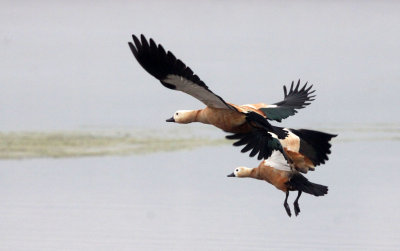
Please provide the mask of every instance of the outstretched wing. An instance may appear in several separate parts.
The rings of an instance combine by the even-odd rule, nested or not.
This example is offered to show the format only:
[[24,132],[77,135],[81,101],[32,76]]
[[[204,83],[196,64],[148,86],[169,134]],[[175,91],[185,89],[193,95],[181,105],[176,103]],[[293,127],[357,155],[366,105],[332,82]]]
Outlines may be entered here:
[[228,104],[220,97],[212,92],[204,82],[188,67],[180,60],[175,57],[170,51],[166,52],[160,44],[158,46],[151,38],[148,42],[144,35],[141,35],[140,40],[134,35],[132,35],[134,43],[130,42],[128,44],[133,54],[141,66],[150,74],[159,80],[167,88],[184,92],[194,97],[210,107],[237,110]]
[[331,152],[330,147],[331,149],[331,145],[330,140],[338,135],[323,132],[319,131],[304,129],[289,129],[292,133],[299,137],[300,143],[299,152],[311,160],[314,165],[317,166],[324,163],[329,159],[328,156]]
[[272,152],[276,150],[280,151],[284,156],[285,154],[279,139],[286,138],[287,132],[281,128],[271,126],[265,118],[261,115],[255,112],[249,112],[245,113],[247,121],[252,128],[251,132],[245,133],[238,133],[231,135],[226,136],[227,139],[238,140],[232,145],[236,146],[240,146],[245,145],[241,152],[246,152],[251,150],[250,157],[253,157],[258,154],[258,160],[265,159],[271,156]]
[[276,121],[281,122],[281,120],[293,115],[298,112],[296,109],[301,109],[305,107],[310,104],[310,102],[314,100],[315,95],[311,95],[316,91],[314,90],[311,91],[312,85],[307,88],[308,81],[301,89],[299,89],[300,81],[299,79],[295,88],[293,80],[288,94],[286,86],[284,86],[284,100],[278,102],[259,109],[266,115],[267,119]]

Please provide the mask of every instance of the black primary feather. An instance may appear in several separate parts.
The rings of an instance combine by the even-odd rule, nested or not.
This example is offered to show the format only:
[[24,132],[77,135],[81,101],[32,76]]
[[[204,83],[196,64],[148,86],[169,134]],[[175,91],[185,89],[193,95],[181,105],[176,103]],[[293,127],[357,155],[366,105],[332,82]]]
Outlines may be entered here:
[[286,156],[280,143],[278,139],[272,137],[271,133],[275,134],[280,138],[284,139],[287,135],[287,132],[281,128],[270,125],[268,121],[261,115],[257,113],[253,112],[249,112],[245,114],[247,122],[253,127],[252,131],[245,133],[238,133],[231,135],[226,136],[227,139],[232,139],[237,141],[232,144],[235,146],[241,146],[245,145],[241,152],[246,152],[251,150],[249,156],[252,157],[256,156],[258,153],[257,160],[266,159],[271,156],[272,153],[275,149],[283,153],[286,159]]
[[272,153],[275,149],[283,153],[282,147],[278,139],[272,137],[265,129],[259,128],[261,129],[255,129],[248,133],[238,133],[231,135],[226,136],[227,139],[238,140],[232,145],[237,146],[241,146],[246,145],[241,151],[243,153],[247,152],[251,150],[249,156],[252,157],[256,156],[258,153],[257,160],[266,159],[271,156]]
[[288,93],[285,85],[284,88],[284,100],[273,104],[278,107],[260,108],[261,112],[262,110],[266,115],[267,119],[276,121],[281,122],[281,120],[293,115],[298,111],[295,109],[301,109],[309,105],[311,101],[315,100],[315,95],[311,95],[316,91],[314,90],[311,91],[313,85],[307,86],[308,82],[306,82],[304,86],[300,89],[300,79],[294,87],[294,81],[292,81],[291,86]]
[[288,133],[281,127],[276,127],[271,125],[265,117],[255,112],[250,111],[246,113],[245,112],[247,122],[251,125],[256,128],[262,128],[269,132],[276,134],[279,139],[285,139]]
[[[203,102],[208,102],[203,99],[195,93],[184,89],[185,88],[190,85],[186,80],[192,82],[195,86],[200,87],[208,93],[209,98],[213,97],[214,102],[218,102],[222,107],[237,111],[234,107],[228,104],[219,96],[213,93],[205,83],[187,66],[180,60],[175,57],[173,53],[164,49],[161,44],[156,44],[153,39],[147,40],[145,36],[141,34],[140,39],[134,35],[132,35],[133,41],[128,43],[131,50],[134,56],[142,67],[150,74],[156,78],[166,87],[170,89],[183,91],[190,95],[191,95]],[[181,78],[180,83],[183,86],[181,90],[173,83],[168,82],[168,75],[177,76]]]
[[299,137],[300,137],[300,147],[299,152],[307,157],[312,161],[315,166],[326,163],[324,162],[329,159],[327,155],[331,153],[330,149],[331,147],[330,140],[338,135],[330,134],[318,131],[303,129],[288,129],[293,133]]
[[[180,60],[175,57],[173,53],[169,51],[167,53],[160,43],[158,47],[152,38],[149,43],[144,35],[140,35],[140,41],[134,34],[132,36],[134,43],[130,42],[128,43],[131,50],[133,54],[141,66],[150,74],[161,81],[166,78],[167,74],[172,74],[182,76],[198,85],[208,89],[204,82],[200,80],[198,76],[194,74],[192,70],[188,67]],[[176,89],[170,87],[167,88]]]

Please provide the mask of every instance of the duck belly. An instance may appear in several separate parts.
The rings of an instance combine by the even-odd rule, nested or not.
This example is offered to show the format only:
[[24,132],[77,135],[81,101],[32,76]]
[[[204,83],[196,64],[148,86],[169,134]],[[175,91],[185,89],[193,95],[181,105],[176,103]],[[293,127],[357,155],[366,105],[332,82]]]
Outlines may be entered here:
[[290,173],[291,172],[276,169],[272,167],[263,165],[264,164],[260,164],[259,169],[259,177],[257,178],[264,180],[273,185],[278,189],[284,192],[288,191],[287,184],[285,184],[289,181]]

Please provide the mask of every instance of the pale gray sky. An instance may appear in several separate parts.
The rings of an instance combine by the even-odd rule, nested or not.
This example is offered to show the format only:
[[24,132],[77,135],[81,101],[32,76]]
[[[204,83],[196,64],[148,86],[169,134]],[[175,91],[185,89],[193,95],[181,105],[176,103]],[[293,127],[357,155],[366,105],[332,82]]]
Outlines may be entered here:
[[191,97],[165,89],[153,79],[135,62],[127,45],[132,33],[138,34],[143,33],[173,52],[197,73],[209,86],[212,90],[230,102],[237,103],[275,102],[282,98],[282,85],[299,78],[314,84],[317,91],[317,99],[314,104],[301,112],[302,116],[291,120],[306,124],[314,123],[318,120],[331,123],[360,122],[399,122],[398,116],[393,116],[398,110],[400,102],[398,98],[400,77],[400,52],[398,45],[400,34],[400,4],[393,1],[359,3],[358,1],[320,3],[313,1],[280,2],[276,1],[217,1],[192,2],[188,1],[104,1],[93,4],[89,2],[2,1],[0,11],[0,113],[0,130],[53,128],[72,129],[84,126],[131,126],[146,127],[149,120],[157,124],[177,109],[202,107],[201,103]]

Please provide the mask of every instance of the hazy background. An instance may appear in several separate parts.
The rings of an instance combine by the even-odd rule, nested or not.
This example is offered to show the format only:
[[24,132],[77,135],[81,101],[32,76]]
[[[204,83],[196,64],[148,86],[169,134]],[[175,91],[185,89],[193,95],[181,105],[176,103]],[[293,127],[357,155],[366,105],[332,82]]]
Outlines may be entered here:
[[[164,123],[176,109],[201,109],[203,104],[187,95],[166,89],[142,69],[134,59],[127,44],[132,33],[153,38],[185,62],[216,93],[229,102],[239,104],[280,101],[283,95],[282,86],[298,79],[314,84],[317,96],[312,105],[283,122],[284,126],[318,129],[341,134],[334,143],[330,162],[307,176],[314,182],[328,185],[330,189],[327,197],[317,198],[305,195],[300,199],[301,214],[296,218],[288,218],[282,205],[285,195],[267,183],[248,179],[229,179],[225,177],[238,165],[257,166],[258,162],[229,145],[204,147],[173,152],[160,152],[144,155],[80,158],[5,160],[0,161],[0,250],[216,250],[312,249],[395,249],[399,247],[400,215],[398,154],[400,149],[399,91],[400,73],[400,3],[393,1],[332,1],[321,3],[317,1],[108,1],[1,1],[0,9],[0,132],[22,131],[137,130],[155,130],[162,134],[183,126]],[[224,137],[222,132],[204,125],[186,125],[194,135],[205,133],[216,138]]]
[[154,39],[172,51],[188,65],[209,85],[212,90],[230,102],[238,103],[275,102],[282,98],[282,85],[298,79],[312,82],[317,90],[318,100],[298,117],[292,118],[286,122],[307,121],[307,125],[322,121],[332,123],[378,123],[399,122],[399,118],[393,114],[399,103],[398,97],[400,72],[398,41],[400,37],[399,4],[394,1],[371,1],[361,4],[357,1],[347,3],[333,1],[323,4],[316,1],[298,1],[291,3],[252,1],[201,1],[125,1],[96,2],[84,1],[61,2],[53,1],[2,1],[1,16],[0,106],[2,114],[0,124],[1,130],[61,128],[75,128],[81,126],[145,126],[160,127],[160,118],[167,118],[178,108],[203,107],[200,103],[191,97],[163,88],[137,65],[127,45],[132,33],[143,34]]

